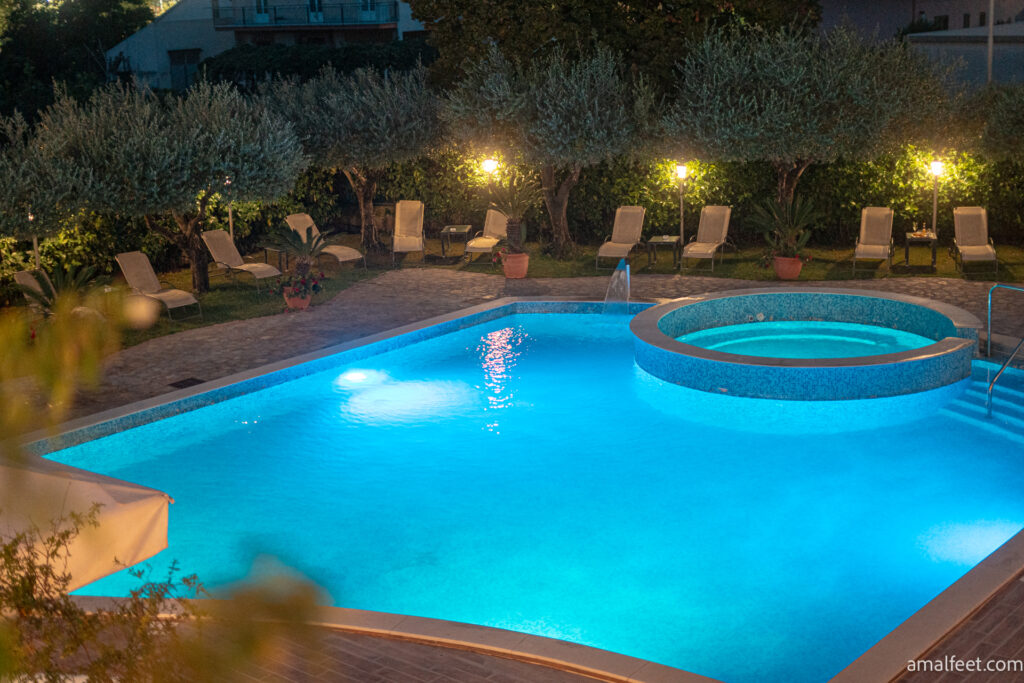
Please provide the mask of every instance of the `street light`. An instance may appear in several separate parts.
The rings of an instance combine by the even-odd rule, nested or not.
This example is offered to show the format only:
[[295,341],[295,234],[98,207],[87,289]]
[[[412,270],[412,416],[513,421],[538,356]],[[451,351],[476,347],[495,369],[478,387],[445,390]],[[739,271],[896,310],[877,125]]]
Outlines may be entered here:
[[937,220],[938,198],[938,192],[939,178],[942,174],[944,169],[944,162],[937,160],[933,160],[930,165],[930,171],[933,176],[933,209],[932,232],[937,239]]
[[[229,201],[229,232],[232,242],[234,242],[233,225],[233,203]],[[226,187],[231,186],[231,180],[229,176],[226,176],[224,183]]]
[[497,170],[499,166],[499,162],[496,159],[490,158],[484,160],[481,164],[482,170],[486,173],[493,176],[493,175]]
[[676,174],[679,181],[679,195],[680,217],[680,246],[684,245],[684,195],[685,181],[688,174],[688,169],[686,164],[676,164]]

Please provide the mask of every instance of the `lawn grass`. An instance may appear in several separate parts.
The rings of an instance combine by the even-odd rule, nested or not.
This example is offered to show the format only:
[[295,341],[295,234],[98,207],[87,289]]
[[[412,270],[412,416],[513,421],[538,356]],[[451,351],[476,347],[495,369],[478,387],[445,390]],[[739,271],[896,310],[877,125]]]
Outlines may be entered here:
[[[222,276],[211,276],[211,290],[199,297],[202,307],[203,316],[170,321],[164,311],[154,326],[140,330],[126,330],[123,341],[125,346],[131,346],[153,338],[180,331],[226,322],[282,313],[285,309],[283,298],[268,291],[275,279],[261,280],[259,293],[250,275],[239,275],[234,281]],[[313,297],[311,305],[316,306],[328,302],[339,292],[357,282],[373,277],[377,272],[349,263],[335,267],[326,265],[329,259],[323,259],[324,270],[327,275],[323,291]],[[191,291],[191,275],[188,269],[163,273],[159,277],[175,287],[187,291]],[[171,313],[177,318],[193,314],[197,309],[193,306],[183,309],[176,309]]]
[[[808,248],[803,252],[812,259],[803,266],[800,280],[839,280],[926,276],[989,280],[996,279],[990,264],[969,265],[966,275],[959,273],[947,249],[940,246],[937,252],[936,270],[932,272],[930,266],[930,250],[922,246],[911,247],[909,267],[903,264],[904,252],[901,247],[896,249],[891,270],[884,262],[858,261],[856,275],[852,271],[853,249]],[[713,273],[708,260],[688,260],[683,274],[762,281],[776,279],[772,267],[764,268],[761,264],[764,249],[759,246],[726,251],[722,262],[716,262]],[[526,249],[531,254],[528,277],[569,277],[610,275],[611,269],[596,269],[594,261],[598,246],[581,246],[573,259],[560,261],[542,253],[539,245],[530,243]],[[485,273],[501,273],[500,266],[495,264],[485,255],[479,255],[470,263],[461,258],[462,246],[457,243],[454,247],[455,256],[441,260],[439,240],[428,240],[428,254],[425,264],[418,254],[409,254],[402,263],[403,267],[426,266]],[[1017,282],[1024,280],[1024,247],[1002,245],[997,248],[999,259],[998,281]],[[648,267],[646,249],[642,247],[632,257],[631,269],[634,274],[675,274],[680,271],[673,269],[671,249],[663,248],[658,251],[656,264]],[[602,265],[612,265],[611,260],[605,260]]]
[[[211,277],[211,290],[200,297],[204,316],[172,321],[164,314],[149,329],[125,331],[124,345],[131,346],[159,336],[220,323],[282,313],[285,309],[282,298],[268,292],[268,281],[262,282],[260,294],[249,276],[241,275],[233,281],[221,276]],[[851,271],[853,249],[809,248],[804,252],[812,258],[803,268],[800,281],[866,279],[927,276],[989,280],[996,279],[987,265],[964,276],[957,272],[953,260],[945,248],[938,249],[936,271],[931,273],[929,249],[919,246],[911,249],[911,265],[903,266],[903,249],[898,247],[891,270],[884,262],[859,262],[856,276]],[[764,250],[760,246],[729,250],[711,273],[709,261],[689,261],[683,274],[762,281],[775,280],[774,270],[760,265]],[[542,253],[541,245],[530,243],[527,248],[531,255],[528,277],[553,278],[610,275],[611,269],[596,269],[594,262],[597,246],[581,246],[573,259],[560,261]],[[486,255],[478,255],[471,263],[463,259],[462,244],[456,243],[447,258],[441,258],[440,240],[428,238],[426,260],[417,253],[405,255],[399,260],[399,268],[421,267],[500,275],[502,269]],[[350,264],[336,265],[329,259],[322,259],[327,276],[323,292],[313,298],[313,306],[324,304],[345,288],[392,268],[391,254],[370,256],[368,269]],[[1001,245],[997,249],[1000,259],[998,281],[1024,282],[1024,247]],[[657,263],[648,267],[646,249],[639,249],[632,258],[632,273],[637,274],[678,274],[673,267],[671,249],[659,250]],[[184,269],[161,274],[160,278],[185,291],[192,289],[190,271]],[[354,247],[359,247],[359,235],[344,235],[334,241]],[[263,253],[250,255],[250,260],[261,260]],[[175,310],[175,316],[182,316],[182,310]],[[190,315],[194,307],[184,311]]]

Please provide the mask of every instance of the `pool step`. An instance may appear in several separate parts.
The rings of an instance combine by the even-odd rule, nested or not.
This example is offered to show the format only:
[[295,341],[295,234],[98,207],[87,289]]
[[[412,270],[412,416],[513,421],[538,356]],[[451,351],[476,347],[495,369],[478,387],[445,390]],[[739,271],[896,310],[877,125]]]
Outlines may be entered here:
[[[955,419],[1000,435],[1020,444],[1024,444],[1024,392],[1016,387],[1002,387],[1002,378],[997,385],[993,397],[993,418],[988,418],[986,402],[987,381],[979,381],[975,380],[962,396],[949,403],[941,412]],[[1015,384],[1020,382],[1014,377]]]

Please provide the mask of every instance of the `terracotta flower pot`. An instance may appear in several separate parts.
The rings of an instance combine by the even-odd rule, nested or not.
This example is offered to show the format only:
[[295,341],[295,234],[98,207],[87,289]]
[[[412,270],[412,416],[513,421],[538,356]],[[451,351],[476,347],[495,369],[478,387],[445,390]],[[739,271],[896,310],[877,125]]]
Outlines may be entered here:
[[794,280],[799,278],[803,263],[801,259],[796,257],[786,257],[774,256],[773,261],[774,271],[779,279],[788,280]]
[[284,298],[287,308],[294,311],[299,311],[307,309],[310,305],[311,301],[311,295],[299,296],[291,296],[287,294],[284,294]]
[[505,254],[502,258],[502,265],[505,277],[512,279],[520,279],[525,278],[528,269],[529,261],[529,254],[525,253],[518,253],[514,254]]

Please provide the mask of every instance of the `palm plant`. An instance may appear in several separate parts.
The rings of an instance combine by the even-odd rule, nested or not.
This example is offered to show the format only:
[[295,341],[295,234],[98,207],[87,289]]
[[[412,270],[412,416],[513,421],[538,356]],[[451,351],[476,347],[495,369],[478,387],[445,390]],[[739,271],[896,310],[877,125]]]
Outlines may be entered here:
[[507,220],[508,253],[523,253],[521,225],[525,214],[532,208],[539,204],[543,196],[539,184],[531,178],[511,168],[506,174],[503,181],[491,185],[489,192],[490,206],[505,215]]
[[30,303],[38,307],[44,316],[50,317],[58,299],[64,295],[73,294],[83,297],[98,285],[96,267],[89,265],[78,267],[70,265],[63,268],[58,268],[49,274],[41,270],[29,271],[35,285],[16,284],[15,287],[27,297]]
[[770,256],[791,257],[800,257],[801,251],[806,245],[821,215],[811,202],[795,196],[791,199],[780,203],[773,199],[754,206],[749,222],[763,234],[770,247]]
[[307,228],[305,235],[289,228],[278,227],[272,230],[268,235],[265,246],[282,251],[295,260],[295,274],[300,277],[306,277],[323,251],[326,244],[321,234],[314,235],[312,226]]

